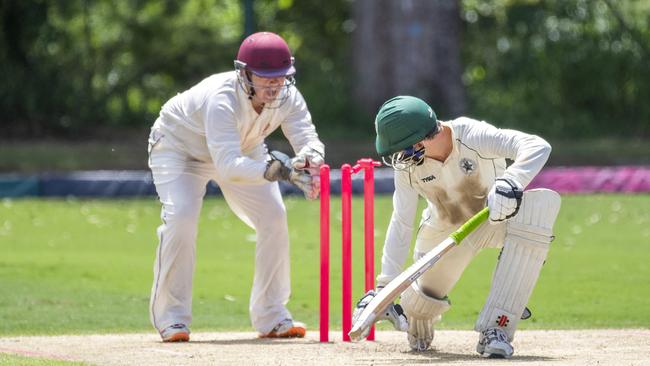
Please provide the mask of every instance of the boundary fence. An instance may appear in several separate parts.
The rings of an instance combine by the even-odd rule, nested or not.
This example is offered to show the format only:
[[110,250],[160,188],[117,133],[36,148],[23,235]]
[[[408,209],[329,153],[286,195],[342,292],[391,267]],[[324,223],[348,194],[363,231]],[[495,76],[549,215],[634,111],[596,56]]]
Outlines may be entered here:
[[[81,171],[64,173],[45,173],[32,175],[0,174],[0,198],[27,197],[68,197],[109,198],[155,196],[156,193],[150,171]],[[616,166],[614,167],[552,167],[542,170],[527,188],[529,189],[542,187],[552,189],[562,194],[621,193],[650,193],[650,166]],[[391,194],[394,190],[392,168],[375,169],[375,194]],[[340,194],[340,185],[341,173],[339,169],[331,169],[332,194]],[[363,176],[354,176],[352,180],[352,193],[359,194],[363,192]],[[280,187],[283,194],[302,194],[298,189],[287,183],[281,182]],[[209,182],[207,189],[207,195],[221,195],[220,190],[214,182]]]

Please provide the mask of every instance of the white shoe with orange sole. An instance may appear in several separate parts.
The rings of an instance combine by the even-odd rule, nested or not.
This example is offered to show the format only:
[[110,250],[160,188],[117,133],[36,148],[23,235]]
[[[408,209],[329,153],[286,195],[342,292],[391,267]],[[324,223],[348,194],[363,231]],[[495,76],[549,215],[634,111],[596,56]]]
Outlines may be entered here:
[[190,331],[188,327],[184,324],[175,324],[170,326],[166,328],[160,332],[163,342],[188,342],[190,338]]
[[306,325],[303,323],[294,321],[291,319],[286,319],[282,321],[268,333],[259,335],[260,338],[303,338],[306,333]]

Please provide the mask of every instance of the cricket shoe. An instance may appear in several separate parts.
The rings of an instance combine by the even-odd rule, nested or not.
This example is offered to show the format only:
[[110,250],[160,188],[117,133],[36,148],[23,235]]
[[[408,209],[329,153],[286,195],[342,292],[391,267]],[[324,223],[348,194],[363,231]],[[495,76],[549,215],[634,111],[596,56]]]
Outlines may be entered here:
[[306,333],[306,325],[303,323],[294,321],[291,319],[285,319],[282,321],[268,333],[259,335],[260,338],[303,338]]
[[480,333],[479,341],[476,350],[482,357],[489,358],[511,358],[514,352],[512,345],[511,345],[505,332],[499,328],[490,328]]
[[189,341],[190,337],[190,331],[188,327],[184,324],[177,323],[166,328],[160,332],[163,342],[185,342]]

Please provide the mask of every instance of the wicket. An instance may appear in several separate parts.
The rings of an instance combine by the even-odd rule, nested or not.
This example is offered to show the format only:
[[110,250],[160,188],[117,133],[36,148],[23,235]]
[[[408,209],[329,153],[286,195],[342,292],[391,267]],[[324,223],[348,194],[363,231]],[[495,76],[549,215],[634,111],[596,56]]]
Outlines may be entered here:
[[[352,193],[352,175],[364,170],[364,242],[365,264],[365,291],[373,290],[374,286],[374,168],[382,164],[369,158],[357,160],[357,165],[344,164],[341,168],[342,241],[342,341],[350,341],[348,334],[352,326],[352,233],[352,207],[351,203]],[[320,269],[320,342],[329,342],[329,292],[330,288],[329,279],[330,255],[329,251],[330,245],[330,168],[327,164],[320,167],[321,192],[320,197],[320,252],[321,256]],[[374,326],[366,339],[374,341]]]

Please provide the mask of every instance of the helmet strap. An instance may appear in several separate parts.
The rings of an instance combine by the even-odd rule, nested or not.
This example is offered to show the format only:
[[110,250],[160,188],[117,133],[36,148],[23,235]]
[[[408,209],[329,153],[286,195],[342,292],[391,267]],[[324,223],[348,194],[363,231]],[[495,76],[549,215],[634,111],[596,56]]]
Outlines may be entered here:
[[255,94],[255,89],[254,89],[252,80],[251,73],[248,69],[244,69],[245,75],[247,82],[248,80],[247,85],[249,85],[248,90],[248,98],[250,101]]

